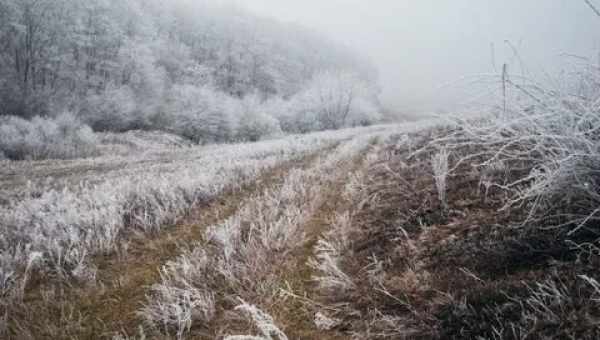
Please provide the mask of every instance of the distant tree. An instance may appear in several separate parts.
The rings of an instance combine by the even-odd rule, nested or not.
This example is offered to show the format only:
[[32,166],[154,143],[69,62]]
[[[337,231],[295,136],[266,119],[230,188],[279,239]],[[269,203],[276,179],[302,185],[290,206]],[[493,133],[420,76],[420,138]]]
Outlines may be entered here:
[[348,126],[371,123],[376,120],[375,106],[372,102],[373,94],[368,85],[355,74],[346,72],[334,72],[328,71],[316,75],[297,99],[299,109],[298,116],[310,118],[305,120],[305,124],[314,119],[320,129],[337,129]]
[[58,65],[56,58],[60,56],[56,47],[61,45],[61,33],[62,29],[60,20],[62,1],[40,0],[1,0],[0,5],[0,12],[3,18],[0,28],[0,73],[6,81],[2,84],[1,92],[2,106],[6,114],[14,114],[22,116],[31,116],[37,111],[41,114],[47,113],[45,98],[55,81],[57,76],[56,72]]

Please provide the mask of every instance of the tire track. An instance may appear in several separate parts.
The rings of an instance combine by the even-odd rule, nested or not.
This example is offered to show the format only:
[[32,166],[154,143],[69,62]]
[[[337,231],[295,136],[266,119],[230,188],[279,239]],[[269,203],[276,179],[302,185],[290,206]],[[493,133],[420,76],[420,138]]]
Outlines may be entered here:
[[276,302],[267,309],[290,339],[308,339],[337,340],[348,339],[336,332],[319,330],[315,327],[314,318],[314,301],[311,297],[315,295],[314,291],[315,287],[313,279],[314,270],[308,265],[309,259],[313,257],[315,247],[324,234],[330,230],[332,221],[336,218],[336,214],[341,213],[349,208],[351,203],[342,198],[345,186],[350,176],[360,171],[364,171],[366,157],[375,146],[373,144],[338,171],[342,174],[324,188],[322,193],[324,197],[323,203],[318,210],[305,226],[306,240],[305,244],[295,252],[290,262],[281,273],[282,286],[285,290],[285,300]]

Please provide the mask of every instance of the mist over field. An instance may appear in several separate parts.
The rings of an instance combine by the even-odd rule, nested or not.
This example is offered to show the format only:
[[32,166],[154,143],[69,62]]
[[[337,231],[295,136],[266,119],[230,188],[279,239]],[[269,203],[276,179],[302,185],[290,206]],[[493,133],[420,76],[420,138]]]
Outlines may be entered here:
[[600,0],[303,0],[0,0],[0,339],[225,340],[385,340],[430,339],[519,340],[600,339]]
[[[563,54],[570,54],[598,60],[600,47],[600,22],[583,1],[561,0],[539,1],[535,0],[479,1],[470,0],[440,1],[384,0],[362,1],[358,0],[302,1],[253,0],[239,3],[255,12],[302,24],[323,32],[369,57],[378,68],[383,102],[391,109],[414,115],[440,110],[465,102],[461,96],[466,90],[457,91],[456,86],[464,87],[463,77],[500,72],[503,63],[508,63],[516,70],[522,63],[528,71],[538,76],[546,72],[555,76],[560,70],[568,70]],[[515,57],[514,46],[521,60]]]

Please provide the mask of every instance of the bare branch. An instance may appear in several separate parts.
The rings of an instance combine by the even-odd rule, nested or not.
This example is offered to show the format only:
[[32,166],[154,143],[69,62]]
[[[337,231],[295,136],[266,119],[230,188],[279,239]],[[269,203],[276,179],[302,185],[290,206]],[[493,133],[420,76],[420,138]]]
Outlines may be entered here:
[[600,10],[590,1],[592,0],[584,0],[587,5],[593,10],[596,15],[600,17]]

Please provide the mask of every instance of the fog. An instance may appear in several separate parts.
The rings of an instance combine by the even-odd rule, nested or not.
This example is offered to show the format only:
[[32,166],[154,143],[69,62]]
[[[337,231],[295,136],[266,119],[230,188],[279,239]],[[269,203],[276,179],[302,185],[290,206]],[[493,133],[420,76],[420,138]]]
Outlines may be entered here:
[[256,13],[300,24],[320,31],[370,57],[379,69],[383,103],[390,108],[407,113],[412,113],[442,109],[457,103],[451,93],[460,80],[473,75],[492,73],[504,63],[509,63],[513,69],[524,67],[529,74],[557,74],[565,65],[565,53],[596,59],[600,41],[600,20],[582,0],[441,0],[302,0],[251,0],[241,4]]

